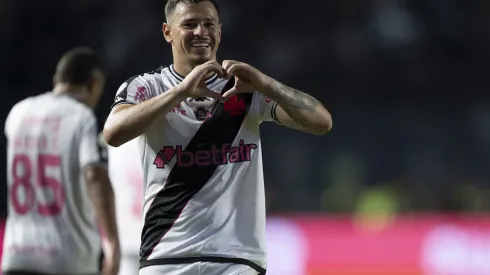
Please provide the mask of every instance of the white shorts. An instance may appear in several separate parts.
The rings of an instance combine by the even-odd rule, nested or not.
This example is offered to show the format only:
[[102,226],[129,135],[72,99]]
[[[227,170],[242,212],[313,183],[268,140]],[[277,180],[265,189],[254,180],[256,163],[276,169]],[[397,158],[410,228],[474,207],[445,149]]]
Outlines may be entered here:
[[199,262],[189,264],[169,265],[158,265],[148,266],[143,268],[139,270],[139,275],[258,275],[258,272],[246,265],[242,265],[230,263],[221,263]]

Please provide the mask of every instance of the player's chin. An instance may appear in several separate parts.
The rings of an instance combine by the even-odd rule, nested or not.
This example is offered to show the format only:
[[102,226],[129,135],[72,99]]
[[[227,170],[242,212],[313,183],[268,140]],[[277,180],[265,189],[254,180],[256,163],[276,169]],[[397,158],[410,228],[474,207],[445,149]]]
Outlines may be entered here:
[[213,59],[211,54],[204,54],[206,55],[200,54],[192,54],[189,56],[192,61],[192,63],[197,64],[202,64],[207,62]]

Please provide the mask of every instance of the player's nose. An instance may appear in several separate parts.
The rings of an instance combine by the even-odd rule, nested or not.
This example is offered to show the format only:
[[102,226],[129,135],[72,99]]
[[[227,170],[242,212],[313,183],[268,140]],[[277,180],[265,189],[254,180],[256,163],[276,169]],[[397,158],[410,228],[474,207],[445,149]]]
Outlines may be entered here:
[[200,37],[204,37],[207,33],[207,29],[201,24],[199,24],[194,30],[194,35]]

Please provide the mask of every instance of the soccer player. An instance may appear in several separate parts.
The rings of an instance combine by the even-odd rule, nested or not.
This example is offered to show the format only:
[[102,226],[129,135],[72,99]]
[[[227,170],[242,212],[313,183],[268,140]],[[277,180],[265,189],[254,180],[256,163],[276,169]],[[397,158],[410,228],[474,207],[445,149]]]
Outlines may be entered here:
[[117,91],[112,109],[104,127],[104,135],[110,146],[118,146],[138,136],[145,185],[144,216],[140,253],[140,275],[161,274],[169,275],[220,274],[264,274],[266,266],[265,229],[265,204],[262,159],[259,125],[262,121],[272,121],[290,128],[318,135],[327,133],[332,127],[331,115],[316,99],[302,92],[287,86],[264,74],[250,65],[234,60],[216,62],[216,54],[221,37],[221,29],[218,4],[213,0],[168,0],[165,10],[166,20],[162,27],[163,35],[172,48],[173,64],[156,70],[129,78]]
[[143,178],[138,149],[138,140],[134,139],[118,147],[108,147],[108,154],[109,174],[114,190],[116,201],[116,215],[118,223],[118,231],[120,236],[121,252],[121,262],[119,275],[134,275],[138,274],[139,266],[139,250],[142,224],[143,186]]
[[8,141],[8,211],[2,261],[3,275],[52,274],[80,275],[100,273],[102,246],[98,228],[102,228],[108,240],[108,246],[104,258],[102,274],[116,275],[118,271],[120,252],[114,208],[114,197],[106,166],[106,157],[98,139],[96,118],[92,110],[98,101],[105,81],[99,60],[90,48],[80,47],[69,51],[59,60],[54,77],[54,90],[22,100],[12,108],[6,120],[5,131]]

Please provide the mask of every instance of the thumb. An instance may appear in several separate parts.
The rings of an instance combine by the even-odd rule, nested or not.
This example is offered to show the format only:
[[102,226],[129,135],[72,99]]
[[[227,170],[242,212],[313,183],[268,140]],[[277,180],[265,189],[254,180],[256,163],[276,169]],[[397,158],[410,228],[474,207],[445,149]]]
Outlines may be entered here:
[[233,87],[229,90],[223,94],[223,98],[226,100],[239,93],[239,91],[236,87],[235,85],[234,87]]

